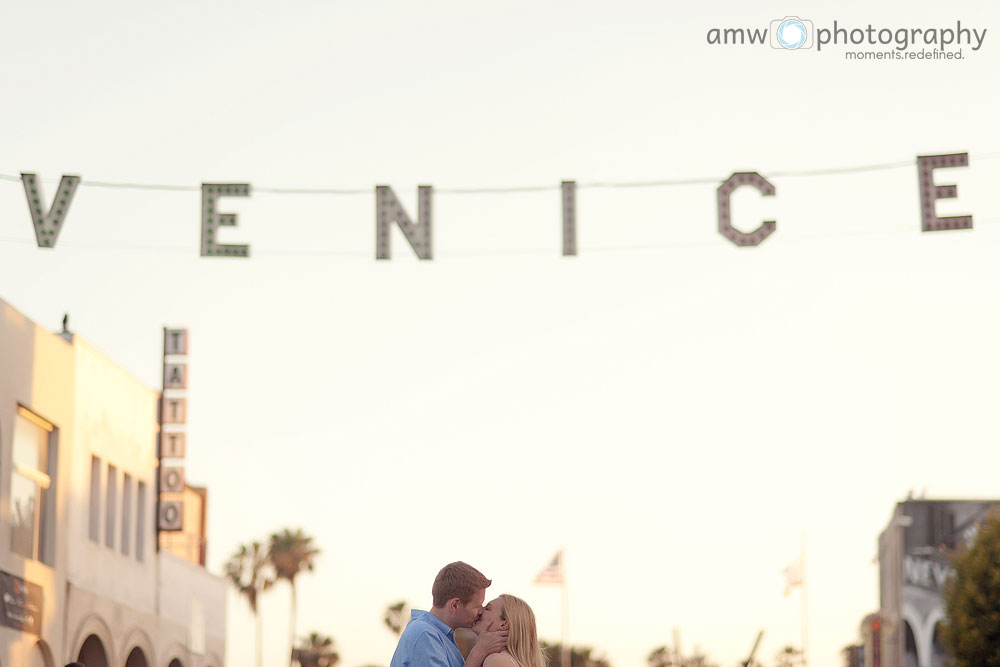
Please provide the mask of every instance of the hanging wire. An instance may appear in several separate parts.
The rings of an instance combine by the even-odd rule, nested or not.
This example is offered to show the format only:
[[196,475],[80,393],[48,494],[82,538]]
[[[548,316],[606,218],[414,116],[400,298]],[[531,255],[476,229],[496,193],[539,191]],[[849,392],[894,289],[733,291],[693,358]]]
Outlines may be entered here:
[[[764,178],[810,177],[871,172],[904,168],[916,166],[916,161],[911,159],[885,163],[865,164],[840,167],[776,171],[764,173]],[[727,177],[697,177],[699,178],[635,181],[604,181],[577,183],[577,189],[636,188],[721,184]],[[195,192],[201,189],[200,185],[159,184],[103,181],[82,179],[79,186],[118,189],[176,191]],[[455,188],[434,188],[434,194],[501,194],[552,191],[560,190],[561,185]],[[334,195],[374,195],[374,188],[290,188],[254,186],[253,191],[258,193]],[[1000,157],[1000,153],[971,154],[970,160],[988,160]],[[0,181],[21,182],[21,177],[8,174],[0,174]],[[45,182],[57,182],[53,179],[41,179]]]

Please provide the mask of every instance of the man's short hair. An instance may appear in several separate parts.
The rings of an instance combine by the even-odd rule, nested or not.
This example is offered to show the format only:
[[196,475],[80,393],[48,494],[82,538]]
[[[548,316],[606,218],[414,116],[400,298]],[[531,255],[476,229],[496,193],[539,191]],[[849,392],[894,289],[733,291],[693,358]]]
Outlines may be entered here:
[[433,606],[442,609],[450,599],[457,598],[464,604],[469,602],[477,592],[489,587],[492,582],[476,569],[460,560],[447,565],[440,570],[435,579],[432,588]]

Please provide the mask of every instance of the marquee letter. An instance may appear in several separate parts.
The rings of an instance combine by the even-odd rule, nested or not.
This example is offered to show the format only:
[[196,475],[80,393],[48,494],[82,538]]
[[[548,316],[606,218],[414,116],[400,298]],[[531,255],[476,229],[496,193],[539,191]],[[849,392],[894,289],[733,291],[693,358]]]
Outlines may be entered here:
[[187,389],[186,379],[187,377],[186,363],[166,363],[164,366],[163,380],[164,384],[164,389]]
[[184,458],[186,446],[186,434],[182,431],[172,431],[168,432],[161,432],[160,437],[160,452],[159,454],[161,458]]
[[431,206],[432,186],[426,185],[418,186],[418,223],[414,224],[389,186],[379,185],[376,188],[376,214],[377,220],[376,259],[391,259],[390,228],[392,223],[397,223],[411,247],[421,260],[432,260],[432,213]]
[[177,532],[183,530],[183,500],[160,500],[158,503],[158,529],[162,532]]
[[968,153],[954,154],[922,156],[917,157],[922,227],[922,232],[956,229],[971,229],[973,224],[971,215],[959,216],[937,217],[935,209],[935,203],[936,199],[957,198],[957,185],[934,185],[933,170],[937,168],[968,166]]
[[224,226],[236,226],[236,214],[228,213],[218,213],[216,209],[218,197],[250,197],[250,184],[218,184],[202,183],[202,227],[201,256],[249,257],[249,245],[230,245],[217,243],[216,233],[218,228]]
[[576,239],[576,206],[575,201],[576,181],[564,181],[561,183],[562,193],[563,233],[563,256],[577,256]]
[[731,214],[730,197],[732,192],[739,187],[745,185],[752,185],[765,196],[775,196],[775,187],[756,172],[734,172],[717,190],[718,229],[720,233],[739,246],[757,246],[776,229],[776,222],[772,220],[765,221],[755,230],[749,234],[741,232],[733,227],[731,223]]
[[160,492],[166,494],[180,494],[184,492],[184,468],[177,466],[164,466],[160,468]]
[[187,350],[188,329],[169,329],[164,327],[164,355],[187,355]]
[[163,398],[161,409],[161,421],[165,424],[186,424],[186,398],[181,398],[168,396]]
[[61,226],[64,221],[74,194],[81,180],[80,176],[63,175],[52,204],[48,211],[43,212],[41,185],[37,182],[36,173],[22,173],[21,177],[27,200],[36,236],[37,246],[41,248],[54,248]]

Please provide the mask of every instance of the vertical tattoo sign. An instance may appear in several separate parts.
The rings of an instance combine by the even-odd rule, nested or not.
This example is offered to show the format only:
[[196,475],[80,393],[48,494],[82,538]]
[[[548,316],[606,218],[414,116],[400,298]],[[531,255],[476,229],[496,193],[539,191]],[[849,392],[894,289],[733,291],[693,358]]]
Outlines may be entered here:
[[158,451],[159,458],[157,527],[159,532],[173,532],[182,530],[184,479],[183,459],[186,453],[186,434],[188,371],[188,330],[164,328],[163,367],[163,388],[160,405],[160,425]]

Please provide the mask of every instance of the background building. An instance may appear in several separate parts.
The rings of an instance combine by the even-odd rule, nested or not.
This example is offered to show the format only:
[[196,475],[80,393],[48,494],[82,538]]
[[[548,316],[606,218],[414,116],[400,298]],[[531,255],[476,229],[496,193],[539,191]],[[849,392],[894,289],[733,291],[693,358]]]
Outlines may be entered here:
[[940,634],[941,623],[945,616],[942,588],[952,569],[947,556],[949,551],[973,539],[980,521],[991,509],[1000,507],[1000,501],[970,500],[936,500],[908,499],[897,504],[890,521],[879,537],[880,612],[867,617],[862,624],[866,667],[938,667],[944,664],[945,653]]
[[196,550],[179,555],[158,548],[155,522],[159,393],[142,385],[92,346],[71,333],[51,334],[0,300],[0,476],[0,582],[5,592],[0,619],[0,665],[57,666],[79,659],[89,667],[221,667],[225,633],[225,581],[204,570],[204,493],[187,530],[200,535]]

